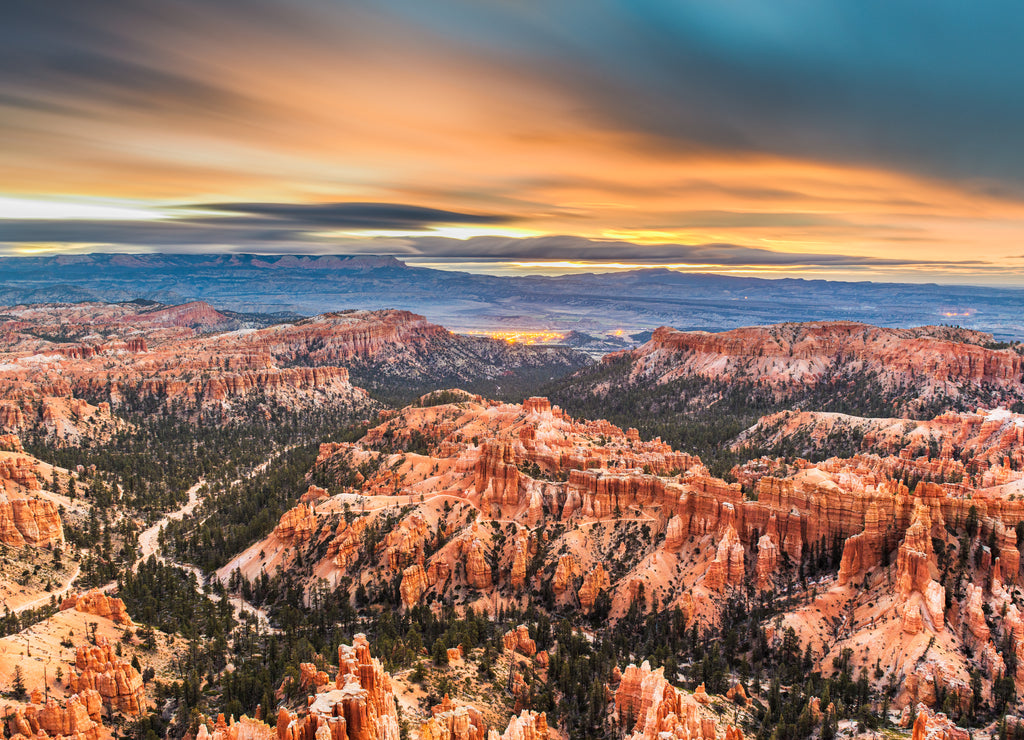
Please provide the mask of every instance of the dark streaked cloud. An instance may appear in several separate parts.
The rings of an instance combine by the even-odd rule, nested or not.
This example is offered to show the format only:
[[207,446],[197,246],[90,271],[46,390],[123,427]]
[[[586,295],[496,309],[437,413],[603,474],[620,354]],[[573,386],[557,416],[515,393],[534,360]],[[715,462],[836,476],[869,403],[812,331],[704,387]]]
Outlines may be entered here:
[[[171,209],[181,217],[158,220],[5,219],[0,219],[0,243],[25,243],[102,244],[132,246],[138,249],[172,245],[217,248],[228,246],[257,246],[270,250],[292,251],[302,244],[324,244],[314,233],[326,230],[417,231],[429,232],[430,227],[452,225],[505,223],[515,219],[505,215],[463,213],[399,203],[365,203],[304,204],[282,203],[228,203],[194,204]],[[217,216],[200,216],[196,213],[223,213]]]
[[12,244],[61,244],[70,246],[109,245],[126,246],[140,251],[140,245],[146,245],[146,251],[173,245],[212,249],[232,245],[253,245],[268,246],[286,251],[292,246],[308,241],[307,235],[301,229],[275,224],[261,227],[244,224],[213,224],[183,221],[162,221],[38,220],[0,219],[0,242]]
[[[308,204],[250,203],[198,204],[186,208],[215,211],[254,217],[246,221],[255,225],[274,221],[300,224],[306,228],[421,229],[434,225],[449,224],[499,224],[513,222],[514,217],[491,214],[469,214],[405,204],[360,202]],[[229,223],[238,223],[243,219],[231,218]]]
[[[261,208],[224,206],[223,210],[267,214],[258,218],[251,216],[193,220],[127,221],[0,219],[0,245],[7,244],[9,253],[19,253],[19,244],[54,245],[99,251],[109,247],[138,249],[140,243],[161,251],[205,252],[213,249],[270,254],[376,255],[442,260],[608,262],[729,267],[747,266],[756,267],[816,266],[833,268],[930,266],[953,270],[960,268],[985,269],[996,267],[983,260],[923,260],[872,257],[850,254],[786,252],[732,244],[639,244],[621,240],[597,240],[571,235],[554,235],[520,238],[496,236],[479,236],[467,239],[423,235],[393,238],[323,238],[312,233],[326,225],[321,221],[297,222],[298,213],[291,206],[263,204]],[[385,206],[398,212],[419,213],[418,227],[426,226],[424,209],[390,204],[356,204]],[[375,229],[400,228],[398,222],[375,222]],[[448,223],[460,214],[433,214],[441,223]],[[330,226],[341,226],[335,219]]]
[[481,236],[463,240],[439,237],[416,237],[409,239],[419,256],[439,258],[529,260],[607,261],[627,261],[631,263],[706,265],[727,266],[774,266],[797,265],[842,266],[900,266],[941,264],[949,266],[982,266],[985,262],[974,260],[952,262],[878,258],[853,255],[785,252],[731,244],[639,244],[614,240],[593,240],[568,234],[525,238],[511,238],[492,236]]

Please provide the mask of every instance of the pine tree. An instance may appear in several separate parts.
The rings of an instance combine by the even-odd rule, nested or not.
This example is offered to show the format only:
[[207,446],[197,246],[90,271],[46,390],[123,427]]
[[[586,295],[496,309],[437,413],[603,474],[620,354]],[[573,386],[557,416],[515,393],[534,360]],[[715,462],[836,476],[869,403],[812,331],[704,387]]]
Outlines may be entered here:
[[16,665],[12,684],[12,688],[15,698],[20,701],[25,699],[27,695],[22,670],[20,665]]
[[433,662],[439,666],[447,666],[448,662],[447,645],[442,638],[437,638],[433,644],[432,653]]

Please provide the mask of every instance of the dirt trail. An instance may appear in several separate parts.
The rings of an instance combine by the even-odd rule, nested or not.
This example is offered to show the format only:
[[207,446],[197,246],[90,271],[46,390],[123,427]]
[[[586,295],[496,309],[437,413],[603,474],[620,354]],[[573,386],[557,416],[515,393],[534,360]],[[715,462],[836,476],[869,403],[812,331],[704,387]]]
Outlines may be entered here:
[[22,604],[11,610],[16,614],[32,609],[47,605],[52,598],[56,598],[58,604],[72,589],[75,581],[80,574],[80,566],[76,565],[75,569],[65,584],[60,588],[54,591],[49,592],[31,601]]
[[[136,570],[139,562],[152,556],[162,563],[175,566],[191,573],[196,577],[197,590],[203,591],[206,580],[205,574],[196,566],[170,559],[162,553],[159,540],[160,533],[170,521],[179,521],[187,515],[191,515],[204,499],[199,493],[205,483],[201,477],[188,491],[188,500],[178,509],[165,515],[141,533],[138,540],[139,550],[139,559],[134,567]],[[243,613],[254,616],[260,630],[270,632],[278,632],[270,623],[267,613],[239,596],[231,595],[229,600],[234,609],[236,618],[241,621]],[[234,486],[265,471],[274,460],[292,448],[286,448],[272,455],[244,476],[234,480],[229,485]],[[220,600],[216,594],[207,594],[212,600]]]
[[[165,515],[141,533],[138,538],[139,554],[139,561],[144,560],[154,554],[160,562],[166,562],[165,558],[158,552],[159,546],[159,532],[171,521],[179,521],[187,515],[191,515],[202,500],[198,492],[205,482],[201,477],[188,491],[188,499],[180,508]],[[138,564],[133,569],[137,570]]]

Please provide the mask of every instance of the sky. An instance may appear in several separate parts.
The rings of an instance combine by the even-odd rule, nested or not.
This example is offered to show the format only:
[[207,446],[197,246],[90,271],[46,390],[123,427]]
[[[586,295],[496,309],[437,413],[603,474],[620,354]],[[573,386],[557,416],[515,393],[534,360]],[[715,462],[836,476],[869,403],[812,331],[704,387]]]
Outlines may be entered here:
[[1024,5],[1003,1],[813,0],[429,0],[56,0],[3,3],[0,9],[0,255],[117,251],[390,254],[414,264],[497,273],[620,270],[652,265],[728,274],[1024,285],[1024,25]]

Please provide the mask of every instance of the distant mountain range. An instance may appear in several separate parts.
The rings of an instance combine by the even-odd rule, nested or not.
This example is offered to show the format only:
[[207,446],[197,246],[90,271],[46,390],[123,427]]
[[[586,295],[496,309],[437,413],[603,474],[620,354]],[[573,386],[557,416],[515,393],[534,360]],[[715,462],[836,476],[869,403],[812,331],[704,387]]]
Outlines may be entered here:
[[[0,257],[0,305],[53,302],[153,300],[172,305],[202,299],[223,310],[295,316],[347,309],[397,308],[413,311],[453,329],[548,329],[592,335],[608,349],[606,334],[622,329],[625,345],[630,335],[664,325],[686,330],[719,331],[743,326],[818,320],[849,320],[887,326],[906,327],[929,324],[953,324],[992,333],[999,340],[1024,339],[1024,290],[986,287],[784,279],[767,279],[684,273],[658,268],[613,273],[554,276],[499,277],[410,266],[392,257],[123,254],[98,254],[51,257]],[[574,346],[585,346],[586,338],[572,335]]]

